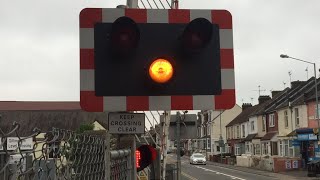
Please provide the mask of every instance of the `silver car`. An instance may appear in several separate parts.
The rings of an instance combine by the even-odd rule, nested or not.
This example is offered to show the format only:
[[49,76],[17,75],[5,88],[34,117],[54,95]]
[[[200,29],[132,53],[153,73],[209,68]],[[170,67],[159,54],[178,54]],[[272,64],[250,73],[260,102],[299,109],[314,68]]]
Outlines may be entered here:
[[196,154],[192,154],[190,158],[190,164],[201,164],[206,165],[206,157],[203,155],[199,153],[194,153]]

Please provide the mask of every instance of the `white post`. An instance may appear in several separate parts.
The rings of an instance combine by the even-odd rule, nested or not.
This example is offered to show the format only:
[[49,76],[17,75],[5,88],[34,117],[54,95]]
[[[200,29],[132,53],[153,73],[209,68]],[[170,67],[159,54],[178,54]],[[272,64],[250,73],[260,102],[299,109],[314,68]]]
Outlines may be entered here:
[[111,161],[110,158],[110,134],[107,130],[106,132],[105,137],[105,150],[104,148],[105,152],[105,178],[106,180],[110,180],[111,171],[110,166],[111,166],[110,161]]
[[171,112],[169,111],[164,111],[164,120],[163,124],[162,141],[161,149],[163,156],[163,168],[162,179],[165,180],[166,172],[167,153],[168,146],[168,142],[169,128],[170,124]]
[[135,154],[136,148],[136,140],[135,135],[130,136],[132,137],[132,141],[131,152],[131,158],[132,172],[131,177],[132,175],[132,179],[136,179],[137,175],[136,166],[136,152]]
[[138,8],[138,0],[127,0],[127,4],[128,8]]

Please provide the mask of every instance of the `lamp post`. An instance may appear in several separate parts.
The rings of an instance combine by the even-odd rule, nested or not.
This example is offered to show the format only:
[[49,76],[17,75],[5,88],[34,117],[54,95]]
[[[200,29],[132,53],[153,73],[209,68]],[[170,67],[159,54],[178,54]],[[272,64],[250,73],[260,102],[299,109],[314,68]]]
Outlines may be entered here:
[[315,119],[316,119],[318,124],[318,128],[320,127],[319,116],[319,109],[318,111],[319,107],[318,96],[317,83],[316,68],[316,64],[311,62],[296,58],[288,56],[288,55],[281,54],[280,57],[283,58],[288,58],[299,61],[304,62],[310,64],[312,64],[314,67],[314,74],[315,80],[314,78],[315,86],[315,92],[316,102],[316,106]]

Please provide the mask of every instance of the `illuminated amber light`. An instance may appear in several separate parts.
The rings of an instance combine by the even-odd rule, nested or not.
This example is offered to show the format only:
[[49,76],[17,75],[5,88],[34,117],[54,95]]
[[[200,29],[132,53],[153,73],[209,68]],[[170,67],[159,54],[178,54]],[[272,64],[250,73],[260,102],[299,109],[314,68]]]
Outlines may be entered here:
[[153,80],[158,83],[165,83],[169,81],[172,78],[173,74],[173,68],[171,64],[168,60],[162,59],[157,59],[151,64],[149,70],[149,74],[152,79]]

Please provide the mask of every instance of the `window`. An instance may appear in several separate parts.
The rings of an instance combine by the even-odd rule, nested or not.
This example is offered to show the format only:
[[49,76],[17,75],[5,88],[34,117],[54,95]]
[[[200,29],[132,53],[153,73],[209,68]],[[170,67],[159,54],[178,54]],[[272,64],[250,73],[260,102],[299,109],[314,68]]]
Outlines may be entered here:
[[250,154],[252,153],[252,143],[250,142],[245,142],[245,146],[246,150],[245,148],[245,153]]
[[254,121],[251,121],[251,131],[254,131],[255,127],[254,126]]
[[274,114],[270,114],[269,117],[269,127],[274,127],[275,125]]
[[242,137],[245,137],[245,125],[242,125]]
[[210,129],[211,131],[210,124],[207,124],[207,134],[205,135],[210,135]]
[[268,155],[269,153],[269,142],[263,142],[261,143],[262,149],[261,147],[262,151],[262,155]]
[[206,125],[203,125],[202,130],[202,136],[200,137],[206,136],[207,132],[206,130],[208,129],[204,126]]
[[299,114],[299,109],[297,108],[294,109],[295,115],[295,122],[296,126],[300,126],[299,125],[300,121],[299,123],[300,119]]
[[279,141],[279,154],[280,156],[284,156],[283,147],[282,141]]
[[211,149],[211,139],[207,139],[207,148],[210,149]]
[[246,153],[250,152],[249,143],[250,142],[245,142],[246,149]]
[[[318,104],[318,114],[320,114],[320,104]],[[317,107],[315,103],[315,112],[317,112]]]
[[237,126],[237,138],[240,138],[240,126]]
[[287,129],[288,125],[288,113],[286,109],[284,112],[285,128],[286,127]]
[[227,153],[231,153],[231,150],[229,145],[227,143],[225,146],[225,152]]
[[231,136],[233,140],[234,138],[234,134],[233,125],[231,128]]
[[266,116],[263,116],[262,119],[262,131],[264,132],[266,129]]
[[282,140],[280,141],[279,142],[279,150],[280,156],[293,157],[295,157],[295,148],[296,147],[292,146],[292,141],[290,140]]
[[255,144],[255,155],[260,155],[260,149],[261,151],[260,147],[260,144]]
[[240,144],[236,144],[235,149],[235,155],[241,155],[241,148]]
[[276,142],[271,142],[271,155],[278,155],[278,143]]

